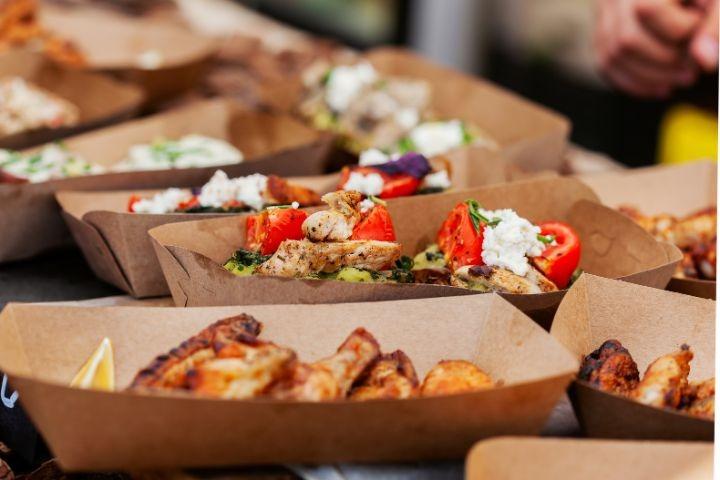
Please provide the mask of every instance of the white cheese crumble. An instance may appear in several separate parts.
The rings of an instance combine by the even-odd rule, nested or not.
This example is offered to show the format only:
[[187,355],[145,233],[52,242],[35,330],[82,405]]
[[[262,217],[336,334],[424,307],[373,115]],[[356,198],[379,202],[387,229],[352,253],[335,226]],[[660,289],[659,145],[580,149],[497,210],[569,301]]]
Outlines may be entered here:
[[260,210],[265,206],[265,201],[263,195],[267,187],[267,176],[260,174],[255,174],[244,177],[232,178],[231,180],[224,171],[218,170],[213,176],[201,189],[198,199],[199,203],[203,206],[219,208],[228,203],[234,201],[240,202],[256,210]]
[[410,130],[416,126],[419,122],[420,118],[419,114],[417,110],[413,108],[402,108],[396,112],[394,118],[396,123],[404,130]]
[[505,209],[490,211],[481,209],[480,213],[491,221],[499,217],[500,221],[495,227],[487,226],[484,231],[482,258],[486,265],[505,268],[518,275],[525,276],[531,268],[527,257],[539,256],[543,252],[545,245],[537,239],[541,229],[522,217],[518,216],[516,212],[510,209]]
[[441,170],[429,174],[424,177],[423,185],[427,188],[434,188],[447,189],[451,187],[451,182],[447,170]]
[[56,128],[77,123],[79,116],[79,109],[70,102],[28,82],[22,78],[15,76],[0,79],[0,133],[8,135],[24,131],[43,127]]
[[144,51],[137,56],[137,63],[139,67],[143,69],[152,70],[160,68],[164,62],[164,57],[161,51],[154,49],[149,49]]
[[175,211],[180,203],[192,199],[192,193],[186,190],[175,188],[170,188],[153,196],[151,199],[142,199],[136,202],[132,206],[132,211],[136,213],[153,214],[160,214],[171,213]]
[[372,84],[377,80],[378,76],[375,70],[369,62],[362,62],[355,65],[335,67],[330,73],[326,86],[325,99],[328,105],[333,111],[340,112],[345,111],[356,97],[360,94],[365,87]]
[[115,165],[114,169],[121,171],[208,167],[214,166],[240,163],[243,159],[242,153],[226,141],[195,134],[185,136],[177,140],[166,140],[148,144],[135,145],[130,148],[126,159]]
[[32,183],[36,183],[56,179],[102,173],[104,172],[104,168],[98,165],[91,164],[57,144],[49,144],[36,153],[32,154],[22,154],[18,152],[6,150],[0,150],[0,169],[14,176],[25,179]]
[[358,165],[363,166],[370,166],[382,164],[387,163],[391,160],[391,156],[387,154],[376,148],[371,148],[361,152],[359,156]]
[[361,213],[366,213],[373,209],[375,206],[375,202],[367,198],[359,202],[359,206]]
[[451,120],[443,122],[427,122],[419,125],[410,131],[409,137],[414,145],[416,151],[428,157],[440,154],[463,145],[464,135],[462,122],[458,120]]
[[367,196],[373,195],[374,196],[378,196],[382,192],[384,185],[384,181],[381,175],[375,173],[371,173],[364,175],[358,172],[351,172],[346,182],[342,188],[347,191],[354,190],[359,192]]

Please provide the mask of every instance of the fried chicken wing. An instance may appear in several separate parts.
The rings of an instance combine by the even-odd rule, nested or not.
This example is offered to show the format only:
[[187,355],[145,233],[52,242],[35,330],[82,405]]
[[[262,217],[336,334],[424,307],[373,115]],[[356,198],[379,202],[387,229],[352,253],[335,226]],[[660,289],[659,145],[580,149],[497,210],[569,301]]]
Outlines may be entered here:
[[271,204],[288,205],[294,202],[298,202],[302,206],[312,206],[319,205],[321,201],[320,195],[313,190],[291,183],[284,179],[275,175],[269,175],[267,178],[267,186],[265,192],[267,199],[267,203]]
[[278,384],[268,394],[274,398],[312,401],[345,398],[356,379],[380,356],[380,348],[376,339],[363,328],[358,328],[345,340],[334,355],[311,364],[302,364],[296,365],[292,374],[287,380]]
[[636,388],[639,381],[639,373],[637,365],[626,348],[618,340],[608,340],[597,349],[585,357],[582,363],[579,375],[579,379],[587,381],[601,390],[626,395]]
[[349,266],[357,268],[376,271],[394,263],[401,255],[401,247],[398,243],[370,240],[364,240],[329,242],[316,243],[305,240],[285,240],[280,245],[275,253],[266,261],[256,268],[255,274],[289,277],[305,277],[313,273],[328,272],[334,272],[343,267]]
[[693,354],[688,345],[683,344],[678,351],[660,357],[649,365],[643,378],[631,393],[631,397],[637,401],[644,404],[662,408],[678,408],[681,403],[683,394],[687,387],[690,368],[689,362],[693,359]]
[[156,388],[180,388],[185,384],[188,371],[196,365],[216,357],[219,350],[235,341],[255,338],[260,334],[261,324],[249,315],[240,315],[219,320],[171,350],[166,354],[160,355],[153,360],[149,366],[139,371],[131,383],[129,389]]
[[409,398],[418,395],[419,382],[413,364],[404,352],[398,350],[392,353],[382,355],[358,380],[352,389],[349,398],[356,400],[395,398]]
[[328,193],[322,196],[322,200],[329,205],[331,209],[313,213],[303,223],[303,232],[308,239],[313,242],[334,241],[341,241],[349,239],[355,226],[362,219],[359,205],[362,200],[362,195],[355,191],[337,191]]
[[681,408],[688,414],[709,419],[714,419],[715,377],[706,380],[689,382],[687,387],[683,395]]
[[487,389],[492,388],[494,384],[490,376],[472,363],[464,360],[443,360],[430,370],[423,381],[421,388],[421,395],[426,396],[455,394]]

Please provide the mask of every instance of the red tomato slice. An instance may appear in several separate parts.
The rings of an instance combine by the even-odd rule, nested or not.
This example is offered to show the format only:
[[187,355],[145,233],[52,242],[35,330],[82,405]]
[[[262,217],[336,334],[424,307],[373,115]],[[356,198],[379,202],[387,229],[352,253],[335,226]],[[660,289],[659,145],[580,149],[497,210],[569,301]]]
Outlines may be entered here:
[[246,219],[246,248],[253,251],[258,251],[263,255],[270,255],[274,253],[282,242],[287,239],[298,240],[303,239],[302,225],[308,215],[305,211],[289,208],[272,208],[255,215],[249,215]]
[[380,175],[383,179],[383,181],[388,181],[389,176],[380,170],[372,167],[356,166],[346,166],[341,169],[340,175],[340,179],[338,185],[338,190],[343,190],[344,185],[346,184],[352,172],[359,173],[363,175],[367,175],[372,173]]
[[179,210],[186,210],[196,206],[199,205],[199,200],[197,196],[193,196],[192,198],[187,201],[179,203],[176,209]]
[[384,199],[394,198],[412,195],[416,193],[420,184],[420,180],[408,174],[398,174],[392,176],[385,181],[380,197]]
[[484,265],[482,258],[483,226],[476,230],[469,213],[469,208],[466,201],[457,205],[451,212],[442,225],[437,236],[437,242],[440,249],[445,255],[446,261],[451,271],[467,265]]
[[127,206],[127,211],[131,213],[134,213],[134,205],[141,200],[141,197],[137,195],[133,194],[129,198]]
[[381,205],[375,205],[354,228],[351,236],[351,240],[369,240],[388,241],[392,242],[396,240],[393,224],[389,213],[385,206]]
[[541,234],[545,236],[553,236],[557,245],[548,245],[541,255],[532,259],[533,264],[549,279],[555,283],[558,288],[563,289],[567,287],[573,274],[579,264],[581,253],[581,246],[579,236],[569,225],[556,221],[539,223],[538,225],[541,229]]

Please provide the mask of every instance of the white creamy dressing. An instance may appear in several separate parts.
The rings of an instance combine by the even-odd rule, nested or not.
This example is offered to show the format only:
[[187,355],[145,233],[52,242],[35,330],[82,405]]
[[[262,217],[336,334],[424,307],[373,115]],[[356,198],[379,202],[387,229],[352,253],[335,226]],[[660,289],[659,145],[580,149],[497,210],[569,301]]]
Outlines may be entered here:
[[164,140],[149,144],[134,145],[129,150],[127,158],[115,165],[114,170],[123,171],[181,168],[198,168],[240,163],[244,160],[242,153],[235,147],[223,140],[192,134],[183,137],[177,140]]
[[522,217],[518,216],[516,212],[511,209],[491,210],[480,209],[480,213],[490,220],[499,218],[500,222],[494,227],[486,226],[483,233],[482,257],[484,264],[507,269],[520,276],[525,276],[531,267],[528,258],[538,256],[544,251],[545,245],[536,237],[540,234],[541,229]]

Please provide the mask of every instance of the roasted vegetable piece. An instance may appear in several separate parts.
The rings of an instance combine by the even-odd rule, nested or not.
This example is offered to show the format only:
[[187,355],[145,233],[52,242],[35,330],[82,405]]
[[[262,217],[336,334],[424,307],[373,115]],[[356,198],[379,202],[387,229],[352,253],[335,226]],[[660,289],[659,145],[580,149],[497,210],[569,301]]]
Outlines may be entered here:
[[637,365],[626,348],[618,340],[608,340],[597,349],[585,357],[582,363],[579,375],[579,379],[587,381],[603,391],[626,395],[636,388],[639,381],[639,373]]
[[421,393],[424,396],[441,395],[463,393],[492,388],[494,383],[489,375],[470,362],[462,360],[443,360],[430,370],[423,381],[421,388]]
[[351,240],[374,240],[390,242],[394,242],[396,237],[391,217],[386,207],[382,205],[376,204],[359,222],[354,228],[352,233]]
[[541,237],[550,241],[541,255],[532,259],[533,264],[537,268],[560,289],[566,288],[579,264],[581,253],[580,239],[576,232],[568,225],[558,221],[538,223],[541,230]]
[[256,215],[249,215],[246,220],[246,249],[257,251],[264,255],[272,255],[284,240],[298,240],[303,238],[302,224],[308,216],[306,212],[292,208],[269,208]]
[[443,223],[437,235],[437,244],[445,255],[446,263],[452,271],[467,265],[483,265],[482,256],[483,228],[481,224],[473,222],[470,209],[475,207],[469,202],[462,202],[455,207]]

